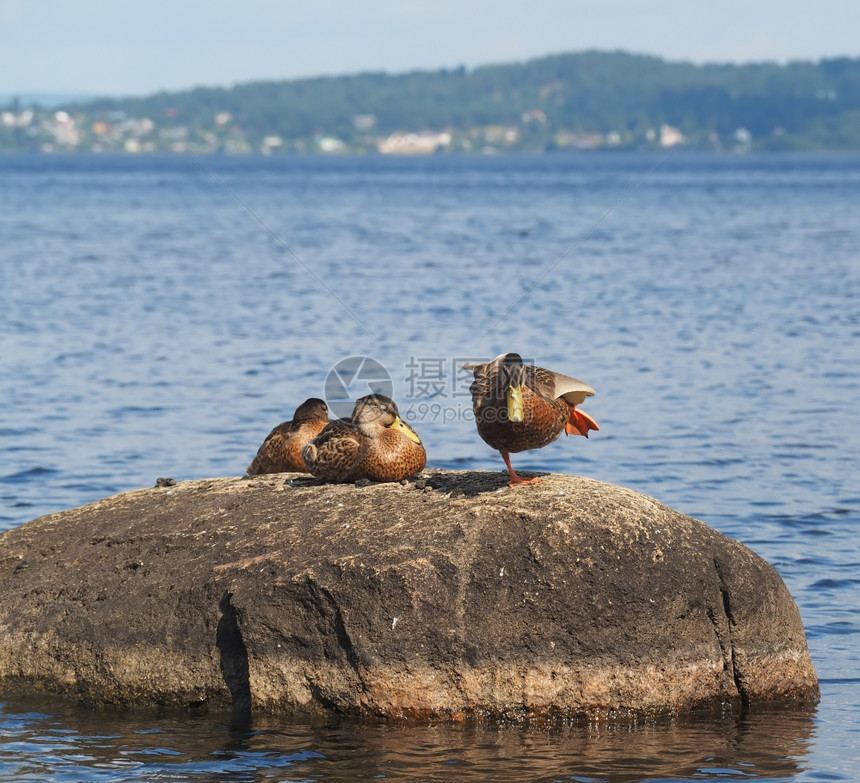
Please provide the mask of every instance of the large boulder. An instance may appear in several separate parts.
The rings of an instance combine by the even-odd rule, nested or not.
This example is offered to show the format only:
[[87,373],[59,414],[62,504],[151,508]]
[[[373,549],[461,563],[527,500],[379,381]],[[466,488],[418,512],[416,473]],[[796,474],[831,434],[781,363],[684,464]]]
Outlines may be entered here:
[[652,714],[719,705],[817,699],[818,688],[798,610],[778,573],[754,553],[703,524],[625,488],[572,476],[546,475],[540,484],[508,488],[500,473],[428,471],[423,479],[402,484],[322,485],[308,478],[285,475],[193,481],[134,491],[36,520],[0,535],[0,688],[61,692],[91,701],[125,704],[223,704],[251,710],[427,717]]

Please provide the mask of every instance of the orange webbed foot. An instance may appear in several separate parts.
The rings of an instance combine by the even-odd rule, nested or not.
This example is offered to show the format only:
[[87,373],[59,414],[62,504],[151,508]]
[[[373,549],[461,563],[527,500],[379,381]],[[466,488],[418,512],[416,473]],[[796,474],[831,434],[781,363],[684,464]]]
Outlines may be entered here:
[[599,431],[599,427],[595,420],[587,414],[572,405],[570,407],[570,417],[565,427],[565,431],[567,435],[576,434],[588,437],[589,430]]
[[514,474],[508,483],[508,486],[515,486],[525,484],[532,484],[539,483],[542,479],[538,477],[534,477],[527,479],[522,478]]

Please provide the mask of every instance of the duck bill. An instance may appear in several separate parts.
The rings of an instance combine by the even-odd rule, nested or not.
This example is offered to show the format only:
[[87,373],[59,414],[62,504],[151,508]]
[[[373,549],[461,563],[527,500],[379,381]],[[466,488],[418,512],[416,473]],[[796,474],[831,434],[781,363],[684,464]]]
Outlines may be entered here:
[[390,426],[390,428],[401,433],[410,440],[420,445],[421,443],[420,439],[416,432],[407,424],[398,417],[396,417],[394,422]]
[[518,384],[512,385],[508,387],[507,400],[508,422],[522,422],[524,419],[524,412],[522,386]]

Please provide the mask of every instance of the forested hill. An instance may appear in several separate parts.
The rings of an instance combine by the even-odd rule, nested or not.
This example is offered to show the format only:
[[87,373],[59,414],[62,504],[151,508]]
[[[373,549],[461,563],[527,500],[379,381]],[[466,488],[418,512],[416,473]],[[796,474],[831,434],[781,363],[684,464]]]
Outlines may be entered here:
[[416,152],[525,151],[610,147],[679,146],[702,149],[860,149],[860,57],[786,64],[696,65],[619,52],[589,52],[549,56],[523,63],[398,74],[370,73],[348,76],[248,83],[229,88],[200,88],[139,98],[102,99],[43,111],[12,104],[1,114],[0,149],[241,152],[342,151]]

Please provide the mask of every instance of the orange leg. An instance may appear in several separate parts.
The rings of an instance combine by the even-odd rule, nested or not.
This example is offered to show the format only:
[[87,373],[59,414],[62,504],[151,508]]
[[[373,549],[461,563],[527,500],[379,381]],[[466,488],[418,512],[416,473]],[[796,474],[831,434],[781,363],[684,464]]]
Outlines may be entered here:
[[565,426],[565,430],[566,434],[578,434],[587,437],[589,430],[599,431],[599,427],[594,419],[582,411],[577,409],[571,404],[569,421]]
[[530,484],[539,482],[540,478],[536,477],[525,479],[519,477],[515,472],[510,463],[509,452],[500,450],[500,453],[506,465],[511,477],[510,481],[508,483],[509,486],[513,486],[519,484]]

